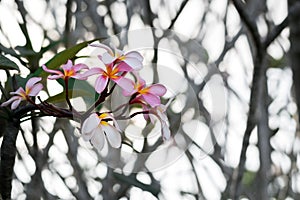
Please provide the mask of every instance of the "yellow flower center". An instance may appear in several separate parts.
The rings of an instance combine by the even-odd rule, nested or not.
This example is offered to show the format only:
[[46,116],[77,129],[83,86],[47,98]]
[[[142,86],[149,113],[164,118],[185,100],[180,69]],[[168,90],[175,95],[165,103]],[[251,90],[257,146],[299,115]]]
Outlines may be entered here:
[[74,75],[75,75],[75,71],[73,70],[64,70],[64,73],[65,77],[70,77]]
[[103,125],[107,126],[109,123],[107,121],[103,121],[103,119],[107,118],[109,115],[107,113],[103,113],[98,116],[98,117],[100,120],[100,124],[98,125]]
[[114,69],[110,66],[106,66],[106,71],[104,75],[112,79],[118,78],[118,76],[116,75],[119,71],[118,72],[118,68],[114,68]]
[[102,125],[107,126],[108,124],[108,122],[102,120],[100,123]]
[[118,59],[120,61],[124,61],[126,57],[125,56],[124,54],[123,56],[119,56]]
[[138,91],[140,95],[141,94],[145,94],[149,93],[149,88],[146,88],[142,89]]

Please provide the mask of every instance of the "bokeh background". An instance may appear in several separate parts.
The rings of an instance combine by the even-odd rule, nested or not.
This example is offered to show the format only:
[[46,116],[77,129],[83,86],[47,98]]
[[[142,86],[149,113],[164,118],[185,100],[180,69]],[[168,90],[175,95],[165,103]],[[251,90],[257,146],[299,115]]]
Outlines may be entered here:
[[[143,73],[148,83],[159,82],[166,84],[169,90],[163,101],[173,100],[167,111],[174,140],[168,151],[161,153],[155,150],[163,143],[157,138],[151,142],[145,140],[143,132],[155,129],[137,119],[129,124],[124,134],[130,139],[130,133],[135,131],[139,136],[139,141],[123,145],[120,152],[108,158],[98,153],[88,144],[81,139],[76,122],[49,117],[24,119],[17,137],[17,152],[12,183],[12,199],[103,199],[107,200],[122,199],[173,199],[300,199],[299,125],[300,79],[299,67],[300,63],[300,31],[299,2],[295,0],[153,0],[15,0],[0,0],[0,52],[18,64],[20,71],[12,70],[0,70],[1,86],[1,102],[15,86],[15,76],[26,77],[59,52],[80,42],[99,38],[105,41],[117,38],[115,45],[120,48],[139,50],[145,58],[145,69]],[[54,81],[48,81],[46,90],[41,94],[43,100],[62,92],[63,88]],[[124,153],[135,156],[128,166]],[[79,55],[85,56],[94,50],[88,48],[81,51]],[[90,64],[94,62],[84,57],[77,59]],[[122,161],[123,166],[113,165],[113,160]],[[149,159],[154,166],[149,170]],[[5,127],[5,120],[1,118],[1,124]],[[82,104],[87,102],[79,99]]]

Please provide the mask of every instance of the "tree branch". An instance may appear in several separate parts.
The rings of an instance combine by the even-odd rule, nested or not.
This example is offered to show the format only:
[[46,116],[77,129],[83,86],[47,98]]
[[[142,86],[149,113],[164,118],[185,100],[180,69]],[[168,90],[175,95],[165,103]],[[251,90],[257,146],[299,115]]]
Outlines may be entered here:
[[13,120],[8,122],[6,129],[5,129],[3,141],[1,147],[1,152],[0,173],[0,199],[6,200],[11,199],[12,181],[13,172],[15,160],[16,152],[16,141],[17,135],[19,131],[19,124],[18,120]]
[[246,152],[249,145],[250,136],[253,130],[257,124],[257,122],[260,118],[257,112],[258,102],[261,98],[262,92],[260,85],[262,85],[262,77],[264,76],[266,68],[266,51],[265,47],[262,42],[256,24],[248,14],[245,7],[244,3],[239,0],[233,0],[234,5],[238,12],[242,20],[247,27],[253,39],[256,50],[256,54],[254,57],[254,64],[252,84],[250,97],[249,110],[246,128],[243,139],[242,147],[240,156],[240,160],[236,175],[233,179],[233,189],[232,194],[233,199],[238,199],[241,191],[241,184],[246,161]]
[[272,31],[270,31],[266,38],[264,42],[264,47],[267,48],[281,33],[289,24],[289,20],[290,22],[291,18],[294,18],[298,16],[299,16],[300,6],[300,2],[296,2],[289,10],[287,17],[278,25],[274,27]]

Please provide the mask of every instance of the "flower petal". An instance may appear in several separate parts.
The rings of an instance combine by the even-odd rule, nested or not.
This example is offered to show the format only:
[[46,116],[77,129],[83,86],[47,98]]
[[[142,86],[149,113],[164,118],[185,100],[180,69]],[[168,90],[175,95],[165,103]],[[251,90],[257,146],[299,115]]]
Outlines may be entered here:
[[77,72],[83,69],[88,69],[90,68],[86,65],[82,63],[78,64],[77,64],[73,66],[73,70],[76,72]]
[[43,70],[49,73],[60,74],[58,75],[63,75],[63,73],[61,71],[57,70],[52,70],[47,68],[46,65],[42,65]]
[[116,128],[109,124],[107,125],[103,125],[101,126],[103,129],[111,146],[114,148],[119,148],[121,145],[121,136],[120,134]]
[[119,78],[114,78],[113,81],[117,83],[120,87],[130,93],[134,90],[134,82],[131,80],[127,78],[121,77],[117,77]]
[[146,84],[146,81],[143,79],[136,73],[135,75],[137,79],[137,84],[138,88],[144,88]]
[[103,149],[104,145],[105,137],[103,132],[101,128],[99,127],[100,128],[96,128],[93,132],[91,139],[91,142],[94,147],[99,151],[101,151]]
[[43,89],[43,85],[41,83],[37,83],[39,84],[34,85],[31,89],[28,95],[29,96],[35,96]]
[[[143,111],[148,111],[149,110],[147,106],[146,105],[142,103],[142,105],[141,103]],[[149,115],[150,116],[153,114],[148,115],[150,114],[143,114],[145,120],[148,120],[149,119]],[[150,117],[150,119],[151,119],[151,118]],[[152,121],[151,120],[151,122],[152,122]]]
[[121,130],[116,120],[111,113],[107,113],[108,117],[109,118],[113,120],[114,126],[117,130],[121,132]]
[[[99,119],[97,114],[95,113],[91,114],[83,123],[81,129],[82,134],[85,135],[91,134],[92,131],[97,128],[100,122],[100,119]],[[88,141],[90,139],[89,137]]]
[[13,102],[11,106],[12,111],[13,110],[16,109],[19,105],[21,101],[21,98],[19,98],[14,101]]
[[12,102],[17,100],[18,99],[22,99],[22,97],[18,96],[14,96],[12,97],[6,101],[1,104],[1,107],[7,106],[8,105],[12,103]]
[[115,57],[118,58],[124,55],[124,51],[120,50],[121,49],[114,48],[115,53]]
[[73,65],[72,61],[70,60],[68,60],[66,64],[62,65],[61,68],[66,71],[70,71],[72,69]]
[[81,75],[82,78],[86,78],[93,75],[98,74],[102,74],[104,70],[100,68],[96,67],[92,68],[87,71]]
[[109,54],[113,56],[114,55],[112,49],[106,45],[99,43],[101,44],[90,44],[90,46],[102,48],[106,50]]
[[143,57],[139,52],[135,51],[131,51],[125,54],[126,58],[134,58],[140,61],[141,63],[143,61]]
[[61,78],[65,77],[64,76],[63,74],[58,74],[60,75],[50,75],[49,74],[48,79],[53,80]]
[[134,69],[127,64],[128,63],[122,62],[120,63],[115,67],[119,70],[117,71],[124,72],[129,72],[133,70]]
[[117,59],[108,53],[106,51],[105,54],[104,52],[100,58],[103,62],[103,63],[107,65],[112,63]]
[[38,82],[42,80],[42,78],[40,77],[35,77],[31,78],[27,81],[26,86],[26,88],[30,89]]
[[155,95],[159,96],[163,96],[166,92],[167,91],[166,87],[160,84],[154,84],[148,87],[149,88],[149,92]]
[[20,87],[14,92],[10,92],[11,95],[20,95],[25,94],[25,92],[23,88],[21,87]]
[[142,96],[138,96],[129,102],[131,103],[129,104],[143,104],[141,105],[145,104],[146,104],[146,103],[143,97]]
[[143,65],[142,66],[142,62],[135,58],[130,57],[126,57],[124,60],[124,62],[130,66],[133,70],[139,70],[141,69]]
[[170,129],[169,128],[167,124],[163,122],[161,122],[161,128],[163,139],[164,141],[170,139],[171,135]]
[[84,74],[76,74],[71,76],[69,76],[75,79],[82,80],[87,80],[87,77],[85,76],[82,75]]
[[150,93],[146,93],[148,94],[143,94],[142,96],[147,103],[149,103],[150,106],[153,107],[160,105],[160,98],[157,96]]
[[160,119],[164,121],[168,121],[167,114],[166,116],[166,111],[167,107],[166,106],[161,104],[162,105],[158,105],[155,109],[155,111],[157,115]]
[[131,91],[123,90],[122,92],[123,96],[127,97],[132,95],[138,91],[134,89],[134,90],[130,92]]
[[96,80],[95,84],[95,88],[96,92],[100,94],[105,88],[107,84],[108,81],[108,77],[106,76],[100,75]]

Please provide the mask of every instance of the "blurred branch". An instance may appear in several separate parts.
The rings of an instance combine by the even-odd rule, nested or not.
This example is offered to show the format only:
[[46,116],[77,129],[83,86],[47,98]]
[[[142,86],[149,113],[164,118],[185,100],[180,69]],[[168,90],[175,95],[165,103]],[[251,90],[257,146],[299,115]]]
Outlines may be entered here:
[[165,38],[169,32],[170,29],[172,29],[177,20],[185,7],[187,5],[188,1],[189,0],[184,0],[186,1],[183,1],[178,11],[177,12],[176,16],[172,19],[170,24],[166,30],[168,31],[164,31],[164,32],[160,39],[154,39],[154,56],[152,62],[156,64],[153,65],[153,82],[155,83],[159,82],[159,78],[158,74],[157,65],[156,65],[158,57],[158,44],[161,38]]
[[19,23],[19,25],[23,33],[25,38],[26,38],[26,43],[25,47],[28,49],[32,50],[32,45],[28,32],[26,24],[27,23],[26,16],[28,14],[24,6],[24,5],[23,1],[17,0],[15,0],[15,4],[16,3],[18,7],[18,11],[20,12],[23,22],[24,23]]
[[72,9],[72,4],[73,0],[67,0],[66,7],[66,19],[65,23],[64,38],[65,47],[68,48],[70,47],[71,43],[71,30],[72,16],[72,12],[71,7]]
[[201,187],[201,186],[198,175],[197,176],[196,168],[193,161],[193,156],[188,149],[187,151],[186,149],[185,153],[191,165],[193,173],[194,173],[197,185],[198,190],[197,194],[198,200],[199,198],[201,199],[205,199],[203,195],[203,193]]
[[167,29],[167,30],[172,29],[175,23],[179,17],[182,12],[189,1],[187,0],[186,0],[182,2],[179,9],[178,10],[176,16],[172,19],[170,24],[168,28]]
[[65,119],[58,119],[57,122],[61,129],[63,133],[69,148],[69,150],[67,154],[67,156],[74,170],[74,176],[78,185],[79,190],[73,193],[79,199],[91,199],[86,183],[86,179],[84,175],[84,172],[80,166],[77,160],[78,141],[75,137],[73,133],[74,133],[75,129],[70,123],[69,120]]
[[252,36],[252,38],[257,49],[258,50],[262,49],[261,48],[261,39],[258,29],[256,25],[256,22],[252,19],[255,19],[249,15],[247,11],[246,5],[240,0],[232,0],[234,5],[240,16],[242,20],[245,24],[249,31]]
[[243,28],[241,28],[238,32],[230,41],[227,41],[226,40],[225,45],[222,52],[218,58],[215,62],[216,66],[220,66],[219,65],[223,60],[225,56],[231,48],[233,48],[236,43],[236,42],[244,32]]
[[261,99],[262,92],[261,87],[263,79],[262,78],[265,74],[266,66],[265,61],[266,63],[266,50],[262,44],[261,38],[258,31],[255,21],[251,18],[247,12],[247,9],[242,1],[238,0],[233,0],[234,5],[238,12],[242,20],[247,27],[251,35],[255,45],[256,51],[254,58],[254,66],[252,84],[250,97],[249,110],[246,128],[243,139],[242,147],[240,156],[240,160],[237,171],[236,175],[233,179],[233,186],[232,195],[233,199],[238,199],[241,192],[242,183],[241,182],[243,177],[246,159],[246,153],[249,143],[250,136],[260,117],[257,112],[258,104]]
[[[261,78],[262,80],[260,86],[260,90],[261,94],[259,95],[258,104],[259,120],[257,125],[258,139],[259,159],[260,163],[260,167],[258,173],[258,189],[256,193],[259,199],[269,199],[268,188],[271,172],[270,174],[271,162],[271,152],[270,139],[271,137],[269,125],[269,115],[267,101],[268,94],[267,77],[265,72]],[[262,66],[268,63],[264,62],[261,67],[265,69],[268,66]]]
[[130,185],[132,185],[142,189],[142,190],[147,191],[151,193],[157,198],[160,191],[160,185],[152,184],[148,185],[141,182],[136,178],[136,174],[131,174],[127,176],[122,174],[117,173],[113,173],[113,176],[120,180],[120,181],[125,182]]
[[15,160],[16,152],[16,140],[19,130],[19,124],[18,120],[14,119],[11,121],[9,121],[5,129],[5,130],[1,147],[1,152],[0,173],[0,199],[7,200],[7,199],[11,199],[12,181],[13,172]]
[[267,47],[277,38],[280,34],[289,24],[289,22],[291,19],[296,17],[299,16],[300,6],[300,2],[296,2],[291,8],[289,8],[288,14],[286,18],[278,25],[273,28],[268,34],[264,42],[264,46]]

